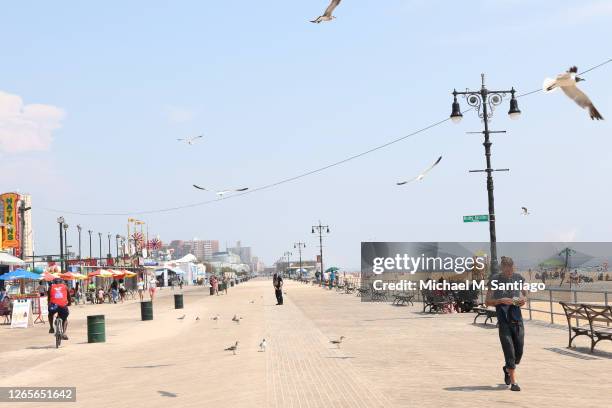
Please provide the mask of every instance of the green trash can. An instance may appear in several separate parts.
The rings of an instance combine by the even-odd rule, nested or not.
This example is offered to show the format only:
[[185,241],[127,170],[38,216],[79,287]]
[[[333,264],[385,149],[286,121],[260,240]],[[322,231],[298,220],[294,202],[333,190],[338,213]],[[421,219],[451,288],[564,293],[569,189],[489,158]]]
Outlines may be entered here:
[[213,287],[212,286],[208,289],[210,289],[210,295],[214,295],[215,293],[215,291]]
[[234,287],[234,281],[230,281],[230,287]]
[[175,294],[174,297],[174,305],[175,309],[183,309],[183,294]]
[[144,302],[140,302],[141,310],[141,320],[145,321],[152,320],[153,320],[153,305],[152,301],[142,301]]
[[91,315],[87,317],[87,331],[88,343],[101,343],[105,342],[105,315]]

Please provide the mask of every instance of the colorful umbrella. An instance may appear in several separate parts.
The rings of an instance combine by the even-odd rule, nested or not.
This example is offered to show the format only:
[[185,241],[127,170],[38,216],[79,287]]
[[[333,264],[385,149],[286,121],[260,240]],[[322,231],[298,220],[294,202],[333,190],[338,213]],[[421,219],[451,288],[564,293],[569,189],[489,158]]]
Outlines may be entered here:
[[18,269],[0,276],[0,280],[11,280],[24,279],[37,280],[41,279],[41,275],[22,269]]
[[100,277],[104,278],[113,277],[113,275],[111,271],[102,269],[98,269],[98,270],[90,272],[88,275],[88,277]]
[[80,273],[67,272],[59,275],[61,279],[68,280],[81,280],[89,278],[85,275],[80,274]]
[[53,274],[45,271],[42,275],[41,273],[41,278],[46,281],[49,282],[53,281],[55,279],[60,278],[59,274]]

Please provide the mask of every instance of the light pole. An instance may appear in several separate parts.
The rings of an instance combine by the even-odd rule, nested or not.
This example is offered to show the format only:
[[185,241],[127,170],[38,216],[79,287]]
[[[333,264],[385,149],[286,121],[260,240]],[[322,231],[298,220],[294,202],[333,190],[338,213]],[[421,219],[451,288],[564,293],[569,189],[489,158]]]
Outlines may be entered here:
[[63,249],[64,251],[63,232],[63,227],[64,221],[65,221],[63,217],[58,217],[57,220],[59,227],[60,249],[60,268],[62,272],[65,271],[64,254]]
[[81,235],[82,227],[79,225],[77,225],[78,235],[78,251],[79,251],[78,255],[78,259],[80,260],[82,259],[82,255],[81,250],[82,249],[81,242]]
[[92,235],[93,231],[92,230],[88,230],[89,238],[89,258],[91,259],[93,258],[92,253]]
[[[19,208],[21,224],[21,234],[23,235],[21,241],[20,248],[20,252],[21,258],[25,260],[26,256],[25,251],[25,214],[26,212],[31,210],[31,206],[29,207],[25,207],[25,202],[21,199],[21,204]],[[30,236],[32,229],[30,225],[30,227]],[[32,247],[32,252],[33,250],[33,245]],[[33,257],[33,252],[32,255]]]
[[486,164],[486,169],[482,170],[471,170],[470,172],[487,172],[487,183],[489,218],[490,248],[491,254],[491,275],[498,273],[499,269],[498,265],[497,256],[494,198],[494,189],[492,173],[495,171],[508,171],[508,169],[493,169],[491,163],[491,148],[490,133],[505,133],[505,131],[493,131],[489,130],[489,119],[492,117],[495,107],[501,104],[504,98],[510,95],[510,108],[508,114],[511,119],[517,119],[521,113],[518,106],[518,102],[515,96],[515,89],[490,91],[486,88],[485,81],[485,75],[481,74],[482,85],[480,90],[476,91],[471,91],[457,92],[455,89],[452,94],[454,98],[452,106],[451,120],[456,123],[460,122],[463,117],[459,103],[457,100],[457,95],[461,95],[466,98],[469,105],[477,110],[479,117],[484,121],[484,131],[475,133],[482,133],[484,136],[484,141]]
[[108,259],[112,258],[111,247],[111,235],[112,234],[108,233],[108,250],[107,259]]
[[293,254],[289,251],[286,251],[283,255],[287,257],[287,273],[289,277],[290,275],[290,256]]
[[65,252],[64,250],[66,260],[65,263],[67,269],[67,262],[69,259],[69,247],[67,237],[67,231],[69,227],[70,226],[66,223],[63,224],[64,232],[64,242]]
[[115,237],[116,241],[116,251],[117,259],[119,259],[119,240],[121,237],[118,233]]
[[[320,220],[318,225],[312,226],[312,232],[313,234],[318,233],[319,237],[320,249],[320,262],[321,266],[320,277],[320,286],[323,286],[323,275],[324,271],[323,254],[323,246],[322,241],[323,233],[329,234],[330,233],[329,226],[321,224]],[[316,230],[317,232],[314,231]]]
[[302,249],[306,247],[305,243],[303,242],[296,242],[298,243],[294,243],[294,249],[298,248],[299,258],[299,267],[300,271],[299,272],[301,278],[302,270]]
[[102,260],[102,233],[100,232],[98,233],[99,239],[99,259]]

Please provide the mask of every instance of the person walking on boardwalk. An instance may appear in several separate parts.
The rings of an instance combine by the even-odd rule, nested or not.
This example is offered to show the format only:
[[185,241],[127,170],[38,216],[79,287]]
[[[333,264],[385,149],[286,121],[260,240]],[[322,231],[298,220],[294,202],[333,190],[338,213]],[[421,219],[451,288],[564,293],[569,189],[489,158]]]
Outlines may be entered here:
[[514,264],[511,257],[501,257],[501,272],[491,276],[486,298],[486,306],[495,306],[497,315],[499,336],[505,360],[503,368],[505,385],[511,385],[512,392],[521,390],[516,378],[516,367],[520,362],[523,355],[524,341],[524,329],[521,308],[526,302],[526,291],[522,290],[523,279],[521,275],[514,272]]
[[277,305],[283,305],[283,295],[282,291],[283,283],[282,273],[278,271],[274,273],[273,278],[273,285],[275,289],[275,294],[277,301]]

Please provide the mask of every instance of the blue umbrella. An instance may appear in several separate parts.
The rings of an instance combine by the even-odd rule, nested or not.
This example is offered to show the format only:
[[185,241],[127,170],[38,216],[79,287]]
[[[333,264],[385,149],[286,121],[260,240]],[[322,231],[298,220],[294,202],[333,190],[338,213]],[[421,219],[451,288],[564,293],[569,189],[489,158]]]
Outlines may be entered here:
[[33,273],[23,269],[18,269],[0,276],[0,280],[7,280],[26,279],[37,280],[41,279],[41,276],[35,273]]

